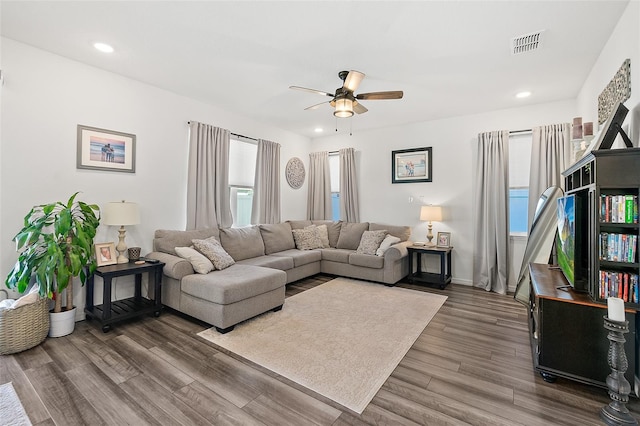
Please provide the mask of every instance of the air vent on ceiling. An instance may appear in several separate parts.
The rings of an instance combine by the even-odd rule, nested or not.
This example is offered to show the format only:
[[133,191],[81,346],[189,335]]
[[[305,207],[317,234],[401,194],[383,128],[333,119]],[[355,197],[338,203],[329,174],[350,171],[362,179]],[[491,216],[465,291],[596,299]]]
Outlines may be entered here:
[[514,55],[530,52],[541,49],[543,44],[543,38],[544,30],[539,31],[515,37],[511,40],[511,54]]

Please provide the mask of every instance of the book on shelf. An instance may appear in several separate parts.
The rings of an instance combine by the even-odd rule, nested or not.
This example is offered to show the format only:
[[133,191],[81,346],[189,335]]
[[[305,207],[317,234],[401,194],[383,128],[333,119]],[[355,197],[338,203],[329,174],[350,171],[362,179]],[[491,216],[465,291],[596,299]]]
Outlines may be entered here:
[[634,263],[636,258],[638,236],[634,234],[624,234],[601,232],[599,236],[599,260],[629,263]]
[[609,297],[617,297],[623,299],[624,302],[639,303],[639,299],[640,291],[638,287],[639,282],[637,274],[625,272],[620,272],[601,270],[599,271],[598,294],[601,299],[606,299]]
[[638,196],[633,194],[617,195],[612,195],[602,194],[600,198],[600,221],[607,223],[638,223]]

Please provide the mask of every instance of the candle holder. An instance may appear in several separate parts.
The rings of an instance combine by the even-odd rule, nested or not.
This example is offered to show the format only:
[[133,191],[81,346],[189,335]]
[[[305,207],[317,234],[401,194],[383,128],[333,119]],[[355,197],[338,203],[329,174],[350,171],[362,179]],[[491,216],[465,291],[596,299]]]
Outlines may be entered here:
[[601,419],[608,425],[638,425],[637,421],[628,411],[626,404],[629,400],[629,395],[631,388],[629,383],[624,375],[628,367],[628,362],[624,347],[625,340],[624,334],[628,332],[628,321],[619,322],[610,320],[608,316],[604,316],[604,328],[609,331],[607,337],[610,342],[608,353],[608,363],[611,369],[611,373],[607,377],[606,382],[608,389],[608,394],[612,401],[610,404],[602,408],[600,414]]

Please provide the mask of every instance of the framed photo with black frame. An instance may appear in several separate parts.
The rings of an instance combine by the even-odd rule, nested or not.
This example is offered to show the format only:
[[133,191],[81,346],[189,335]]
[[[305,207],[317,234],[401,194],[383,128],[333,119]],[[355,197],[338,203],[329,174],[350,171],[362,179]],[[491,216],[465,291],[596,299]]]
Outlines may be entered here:
[[428,182],[432,182],[432,147],[424,147],[422,148],[417,148],[398,150],[392,151],[392,183],[403,183]]

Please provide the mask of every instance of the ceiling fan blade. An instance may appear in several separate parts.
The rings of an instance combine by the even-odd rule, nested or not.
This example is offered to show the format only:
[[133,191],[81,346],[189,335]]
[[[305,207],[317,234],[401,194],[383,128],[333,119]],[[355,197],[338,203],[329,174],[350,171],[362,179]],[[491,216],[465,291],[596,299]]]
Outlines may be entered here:
[[364,113],[368,111],[368,109],[361,104],[356,101],[354,101],[353,104],[353,111],[358,114],[360,114]]
[[344,82],[343,87],[352,92],[356,91],[365,75],[365,74],[355,70],[351,70],[346,77]]
[[321,95],[332,97],[334,96],[334,94],[314,89],[307,88],[296,86],[290,86],[289,88],[291,89],[304,91]]
[[305,110],[314,110],[321,106],[322,105],[332,102],[333,101],[328,101],[324,102],[310,106],[304,109]]
[[401,99],[403,96],[403,91],[387,91],[381,92],[361,93],[354,97],[357,99],[374,100],[397,99]]

